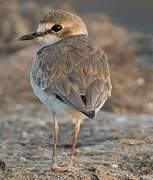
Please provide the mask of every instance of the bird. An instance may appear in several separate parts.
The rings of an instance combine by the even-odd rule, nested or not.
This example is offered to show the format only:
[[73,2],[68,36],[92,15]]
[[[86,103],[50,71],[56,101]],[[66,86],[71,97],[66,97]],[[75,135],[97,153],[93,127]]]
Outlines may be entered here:
[[[80,124],[85,118],[94,119],[96,115],[102,107],[106,101],[111,95],[111,90],[112,88],[107,54],[92,41],[89,37],[87,28],[82,18],[72,12],[68,12],[60,9],[56,9],[50,11],[41,19],[36,32],[24,35],[19,38],[21,41],[30,40],[38,40],[42,45],[36,54],[32,64],[30,75],[30,80],[33,91],[38,98],[46,107],[52,115],[53,121],[53,150],[51,166],[51,171],[56,171],[63,172],[71,170],[74,166],[73,158],[80,128]],[[74,128],[72,148],[69,161],[63,165],[59,165],[57,160],[56,153],[59,131],[59,125],[58,120],[64,121],[65,119],[74,121]]]

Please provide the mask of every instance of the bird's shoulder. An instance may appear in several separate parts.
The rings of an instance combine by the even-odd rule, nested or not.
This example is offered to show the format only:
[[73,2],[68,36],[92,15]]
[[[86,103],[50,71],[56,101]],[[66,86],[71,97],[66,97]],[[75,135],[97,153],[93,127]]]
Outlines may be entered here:
[[42,48],[37,52],[34,64],[35,64],[36,69],[35,67],[35,73],[38,71],[42,71],[42,73],[49,73],[52,79],[56,79],[65,73],[70,73],[74,68],[82,74],[86,75],[87,74],[94,74],[92,75],[98,74],[96,75],[102,78],[102,77],[106,78],[108,70],[107,57],[106,53],[98,47],[97,47],[95,43],[83,35],[79,35],[74,37],[66,38],[54,44],[50,45],[48,45]]

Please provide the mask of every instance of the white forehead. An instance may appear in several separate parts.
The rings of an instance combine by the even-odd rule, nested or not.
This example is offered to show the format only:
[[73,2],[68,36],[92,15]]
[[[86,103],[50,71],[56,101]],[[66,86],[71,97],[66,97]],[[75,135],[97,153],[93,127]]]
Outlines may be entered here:
[[49,23],[42,23],[38,25],[38,26],[37,32],[45,32],[47,30],[51,29],[51,27],[55,24]]

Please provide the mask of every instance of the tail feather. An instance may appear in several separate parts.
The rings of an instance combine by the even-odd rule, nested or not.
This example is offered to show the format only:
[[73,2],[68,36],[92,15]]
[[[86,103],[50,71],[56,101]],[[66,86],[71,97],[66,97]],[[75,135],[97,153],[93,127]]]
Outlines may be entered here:
[[83,113],[88,117],[92,119],[95,117],[95,111],[90,111],[88,112],[81,112]]

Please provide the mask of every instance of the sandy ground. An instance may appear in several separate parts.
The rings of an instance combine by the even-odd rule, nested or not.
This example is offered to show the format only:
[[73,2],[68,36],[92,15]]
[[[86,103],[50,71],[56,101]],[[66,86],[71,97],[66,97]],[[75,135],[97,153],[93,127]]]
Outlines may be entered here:
[[[85,120],[81,126],[81,129],[75,155],[75,165],[72,171],[64,173],[55,173],[50,170],[50,167],[52,155],[52,144],[51,119],[49,115],[46,111],[33,105],[21,104],[16,106],[17,113],[1,113],[0,118],[0,160],[1,178],[8,179],[51,179],[71,180],[69,179],[97,180],[102,179],[106,180],[123,179],[129,179],[134,180],[139,178],[142,179],[153,179],[153,117],[145,114],[139,115],[116,114],[103,112],[100,112],[95,120]],[[60,125],[60,134],[58,154],[59,163],[63,164],[68,158],[71,146],[73,124],[66,122],[62,122]]]

